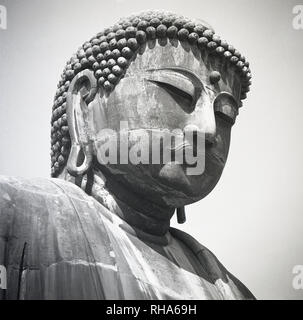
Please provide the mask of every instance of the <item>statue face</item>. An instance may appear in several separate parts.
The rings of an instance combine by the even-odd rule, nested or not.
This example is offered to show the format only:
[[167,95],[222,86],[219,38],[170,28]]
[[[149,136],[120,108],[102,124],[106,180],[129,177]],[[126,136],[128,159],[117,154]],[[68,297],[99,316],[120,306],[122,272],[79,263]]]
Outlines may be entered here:
[[[122,80],[118,83],[111,95],[105,95],[102,91],[89,107],[90,113],[90,129],[94,143],[94,153],[100,163],[105,144],[114,150],[116,144],[118,153],[118,161],[121,154],[120,143],[130,151],[136,144],[137,155],[144,156],[149,155],[148,163],[108,164],[102,168],[112,174],[126,186],[143,196],[152,197],[155,201],[177,207],[194,202],[203,198],[213,189],[220,177],[226,161],[229,149],[231,128],[237,113],[236,97],[239,87],[236,76],[230,75],[225,75],[222,65],[213,58],[202,57],[200,53],[189,47],[185,47],[179,43],[170,42],[164,45],[155,42],[147,45],[131,64]],[[183,143],[175,141],[172,145],[172,161],[167,162],[153,163],[152,158],[152,143],[157,137],[170,135],[172,131],[182,132]],[[202,170],[197,170],[197,174],[188,174],[188,169],[196,166],[185,161],[181,163],[174,158],[177,149],[184,155],[186,148],[198,157],[203,157],[200,162],[203,166]],[[210,74],[214,69],[223,73],[220,84],[212,84],[210,80]],[[218,108],[214,106],[214,101],[221,91],[225,91],[223,102],[219,101]],[[165,144],[160,146],[162,154],[167,148]],[[121,120],[125,129],[121,130]],[[118,134],[113,135],[110,130]],[[104,129],[110,129],[107,133]],[[127,135],[128,141],[124,140]]]

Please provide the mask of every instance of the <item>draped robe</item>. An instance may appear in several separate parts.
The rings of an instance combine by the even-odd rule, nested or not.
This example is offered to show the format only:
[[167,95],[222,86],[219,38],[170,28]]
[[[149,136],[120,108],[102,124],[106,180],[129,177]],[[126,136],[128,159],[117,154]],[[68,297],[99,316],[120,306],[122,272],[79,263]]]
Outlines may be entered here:
[[0,176],[0,264],[7,268],[7,290],[0,290],[0,298],[6,299],[183,299],[255,299],[251,292],[225,268],[210,251],[187,234],[171,227],[164,238],[165,242],[153,240],[137,235],[135,231],[117,216],[96,200],[74,184],[60,179],[25,179]]

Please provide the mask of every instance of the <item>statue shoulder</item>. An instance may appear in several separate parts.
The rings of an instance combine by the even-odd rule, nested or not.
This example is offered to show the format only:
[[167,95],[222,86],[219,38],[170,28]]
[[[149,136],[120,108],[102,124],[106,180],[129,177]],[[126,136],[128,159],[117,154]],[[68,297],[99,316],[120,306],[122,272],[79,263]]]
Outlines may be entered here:
[[80,189],[68,182],[57,180],[59,179],[35,178],[32,179],[0,175],[0,225],[7,225],[14,220],[18,220],[25,216],[29,219],[31,215],[38,212],[47,205],[58,197],[62,196],[63,190],[67,194],[76,194],[81,192]]
[[65,180],[50,178],[37,178],[31,179],[15,177],[0,176],[0,235],[18,233],[22,229],[23,233],[27,233],[32,235],[38,233],[42,236],[53,233],[57,235],[59,231],[72,235],[73,229],[67,230],[67,226],[73,224],[86,225],[93,225],[97,222],[96,219],[104,219],[106,215],[105,208],[90,196],[85,193],[81,188]]
[[11,224],[19,220],[19,216],[28,215],[37,202],[43,198],[47,192],[51,193],[50,186],[47,182],[46,184],[47,179],[30,179],[8,176],[0,175],[0,229],[1,235],[8,234],[8,230],[11,228]]
[[[82,297],[81,293],[86,292],[87,297],[95,297],[96,293],[93,289],[98,281],[98,267],[112,265],[111,244],[105,224],[106,215],[104,207],[74,184],[58,179],[29,179],[0,176],[0,261],[7,267],[8,283],[7,298],[15,299],[18,289],[18,272],[21,262],[23,270],[28,270],[24,281],[31,290],[22,290],[25,299],[58,298],[62,292],[62,286],[72,289],[63,293],[68,297]],[[102,299],[102,287],[98,292],[98,298]],[[40,278],[43,272],[48,278]],[[92,269],[96,270],[92,276]],[[80,290],[73,290],[74,286]],[[50,282],[44,283],[47,279]]]
[[225,297],[225,298],[244,299],[249,299],[253,300],[256,298],[254,296],[245,285],[227,270],[212,252],[187,233],[180,230],[174,228],[170,228],[170,232],[172,236],[187,246],[195,255],[199,261],[202,267],[207,273],[211,282],[216,285]]

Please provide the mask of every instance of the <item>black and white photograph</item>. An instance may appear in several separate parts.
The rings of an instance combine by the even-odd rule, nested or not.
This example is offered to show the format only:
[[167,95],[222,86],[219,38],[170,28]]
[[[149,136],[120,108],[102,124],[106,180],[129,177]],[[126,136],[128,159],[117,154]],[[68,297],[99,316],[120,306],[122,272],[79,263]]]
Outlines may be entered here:
[[[108,300],[100,314],[104,316],[126,316],[130,319],[158,315],[184,316],[188,319],[199,314],[204,300],[303,300],[303,97],[303,0],[152,0],[0,0],[0,300]],[[150,303],[142,307],[139,301]]]

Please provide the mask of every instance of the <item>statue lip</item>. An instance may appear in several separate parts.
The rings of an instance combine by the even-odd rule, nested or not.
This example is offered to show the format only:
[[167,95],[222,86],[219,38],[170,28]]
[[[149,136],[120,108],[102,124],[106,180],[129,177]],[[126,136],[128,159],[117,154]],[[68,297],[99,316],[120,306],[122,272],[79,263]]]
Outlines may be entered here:
[[185,142],[178,145],[173,148],[170,148],[170,151],[175,154],[180,151],[182,151],[183,159],[184,162],[182,163],[187,167],[191,167],[195,168],[197,166],[197,162],[193,163],[190,163],[186,161],[186,156],[183,156],[187,153],[185,152],[189,152],[192,156],[193,155],[195,154],[197,157],[197,146],[195,145],[193,145],[187,142]]
[[190,144],[187,142],[183,142],[185,143],[182,143],[172,148],[170,148],[171,151],[176,152],[176,151],[189,149],[193,151],[194,151],[195,148]]

